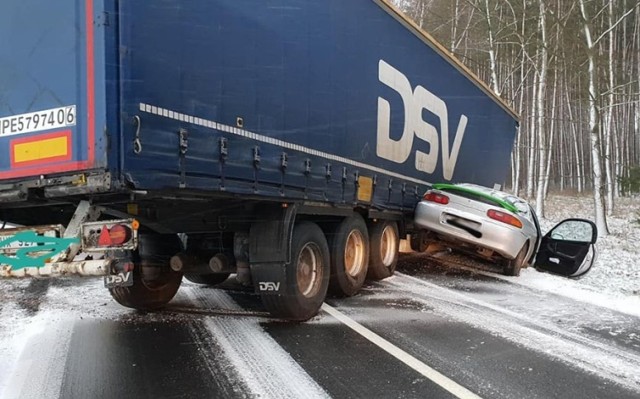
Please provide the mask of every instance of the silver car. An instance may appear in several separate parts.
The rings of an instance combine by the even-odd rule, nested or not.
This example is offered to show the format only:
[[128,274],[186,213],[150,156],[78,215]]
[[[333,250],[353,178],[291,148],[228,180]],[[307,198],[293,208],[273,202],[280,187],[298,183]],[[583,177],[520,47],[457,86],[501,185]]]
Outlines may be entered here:
[[[532,265],[541,270],[572,277],[584,275],[591,267],[595,258],[596,226],[588,220],[578,219],[565,220],[552,229],[550,233],[543,237],[534,210],[526,201],[511,194],[491,188],[470,184],[434,184],[416,206],[414,224],[424,231],[412,240],[413,249],[424,250],[429,244],[438,243],[495,262],[502,266],[503,274],[517,276],[522,268]],[[567,231],[571,231],[571,237],[566,237]]]

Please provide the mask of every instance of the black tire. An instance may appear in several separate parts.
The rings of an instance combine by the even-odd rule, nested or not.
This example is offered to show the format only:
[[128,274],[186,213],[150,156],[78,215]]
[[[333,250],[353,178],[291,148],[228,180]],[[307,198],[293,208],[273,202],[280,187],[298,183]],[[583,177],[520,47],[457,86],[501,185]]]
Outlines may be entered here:
[[301,222],[295,226],[291,246],[291,263],[285,267],[285,281],[279,281],[280,287],[278,293],[262,293],[263,304],[272,315],[279,318],[296,321],[305,321],[316,315],[325,299],[329,283],[330,267],[330,258],[328,244],[323,232],[316,224],[309,222]]
[[509,276],[519,276],[520,272],[526,261],[526,257],[528,249],[528,244],[526,242],[515,258],[511,260],[507,260],[503,268],[503,274]]
[[130,254],[131,259],[134,263],[133,278],[133,285],[128,287],[117,287],[109,289],[111,296],[120,304],[126,307],[142,310],[151,310],[163,307],[174,297],[181,283],[182,273],[173,271],[169,266],[169,259],[181,250],[180,241],[176,235],[140,234],[138,250]]
[[227,280],[231,273],[217,273],[215,274],[204,274],[200,275],[192,274],[185,274],[185,278],[189,281],[198,284],[213,286],[220,284]]
[[416,252],[421,253],[426,251],[430,243],[427,239],[430,235],[425,231],[419,231],[411,234],[410,245],[411,249]]
[[380,280],[392,276],[395,271],[398,259],[399,245],[400,241],[397,224],[392,221],[379,221],[369,226],[370,255],[369,259],[368,278],[374,280]]
[[369,239],[367,227],[362,217],[358,214],[354,214],[353,216],[346,218],[340,223],[335,228],[329,236],[329,243],[331,259],[331,274],[329,286],[329,291],[333,294],[339,296],[353,296],[359,291],[363,284],[367,275],[369,256]]

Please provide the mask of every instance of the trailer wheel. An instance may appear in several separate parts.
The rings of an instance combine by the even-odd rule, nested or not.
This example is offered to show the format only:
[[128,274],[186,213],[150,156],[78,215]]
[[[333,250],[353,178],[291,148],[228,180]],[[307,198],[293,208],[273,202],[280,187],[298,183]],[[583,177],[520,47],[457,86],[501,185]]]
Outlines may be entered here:
[[181,283],[182,273],[173,271],[169,266],[169,260],[172,255],[180,251],[180,242],[176,236],[172,235],[140,234],[139,239],[139,245],[138,250],[129,254],[134,263],[133,278],[133,285],[128,287],[117,287],[109,289],[111,296],[120,304],[126,307],[142,310],[151,310],[160,308],[167,304],[175,295]]
[[363,284],[367,274],[369,258],[369,237],[366,225],[362,217],[358,214],[354,214],[353,216],[346,218],[338,225],[330,236],[331,266],[331,273],[329,289],[331,293],[341,296],[351,296],[355,294],[359,291]]
[[189,281],[198,284],[213,286],[220,284],[225,281],[230,275],[230,273],[213,273],[211,274],[204,274],[200,275],[194,274],[185,274],[185,278]]
[[369,230],[370,252],[368,273],[367,277],[373,280],[380,280],[391,276],[394,272],[397,264],[399,248],[399,236],[397,224],[391,221],[380,221],[369,226]]
[[272,293],[268,291],[262,291],[262,301],[269,312],[276,317],[297,321],[305,321],[316,315],[326,296],[329,280],[330,267],[329,262],[330,258],[328,244],[323,232],[316,224],[309,222],[301,222],[295,226],[291,246],[291,263],[286,266],[284,275],[286,281],[278,281],[273,283],[279,284],[277,293]]

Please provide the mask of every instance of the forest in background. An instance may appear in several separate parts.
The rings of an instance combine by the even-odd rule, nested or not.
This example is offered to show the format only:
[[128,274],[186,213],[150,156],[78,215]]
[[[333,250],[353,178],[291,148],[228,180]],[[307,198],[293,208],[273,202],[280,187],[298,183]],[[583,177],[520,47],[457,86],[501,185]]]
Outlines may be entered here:
[[510,180],[507,184],[515,194],[535,200],[537,213],[544,216],[544,200],[549,190],[578,193],[591,192],[594,200],[594,218],[601,235],[608,234],[606,217],[614,211],[616,198],[640,192],[640,9],[639,0],[394,0],[395,4],[424,30],[433,36],[483,80],[521,115],[521,123],[512,155]]

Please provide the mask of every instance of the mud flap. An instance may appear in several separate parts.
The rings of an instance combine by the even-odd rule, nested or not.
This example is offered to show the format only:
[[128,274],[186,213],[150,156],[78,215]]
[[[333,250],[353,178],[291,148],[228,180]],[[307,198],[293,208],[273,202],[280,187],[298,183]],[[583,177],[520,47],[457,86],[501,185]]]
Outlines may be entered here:
[[297,209],[296,203],[292,205],[273,207],[265,212],[262,220],[253,224],[250,229],[249,250],[249,257],[252,280],[256,293],[264,295],[285,293],[287,289],[282,285],[287,283],[287,266],[290,262],[291,241]]
[[286,287],[282,284],[286,284],[287,280],[286,271],[287,266],[283,263],[251,263],[250,266],[255,292],[262,295],[276,295],[286,292]]

